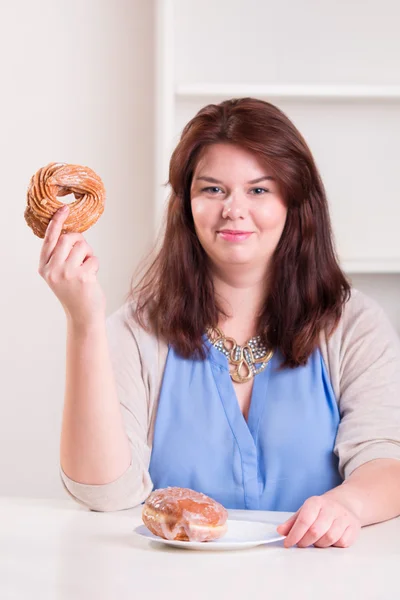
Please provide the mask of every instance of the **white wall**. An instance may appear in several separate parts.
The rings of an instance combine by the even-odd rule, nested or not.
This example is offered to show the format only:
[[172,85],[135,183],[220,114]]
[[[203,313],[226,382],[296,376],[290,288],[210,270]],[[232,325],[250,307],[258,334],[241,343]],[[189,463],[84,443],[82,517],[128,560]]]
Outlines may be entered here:
[[373,298],[383,307],[396,330],[400,334],[400,274],[350,274],[349,276],[353,286],[361,290],[366,294]]
[[152,240],[154,183],[153,168],[153,100],[154,96],[153,75],[153,2],[139,0],[17,0],[2,4],[0,19],[0,56],[2,76],[0,102],[1,227],[0,246],[1,275],[0,346],[1,399],[0,408],[0,495],[60,496],[64,494],[58,479],[59,436],[64,383],[65,339],[64,314],[57,300],[36,272],[41,242],[26,225],[23,216],[27,186],[31,175],[39,168],[52,160],[89,165],[103,178],[107,191],[106,210],[99,222],[85,235],[100,259],[99,277],[107,295],[109,312],[118,307],[128,290],[131,273]]

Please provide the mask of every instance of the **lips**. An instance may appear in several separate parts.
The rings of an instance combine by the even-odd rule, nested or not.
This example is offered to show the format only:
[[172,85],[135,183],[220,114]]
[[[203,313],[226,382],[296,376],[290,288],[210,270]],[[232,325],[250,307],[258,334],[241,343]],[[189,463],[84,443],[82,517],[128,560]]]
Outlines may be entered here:
[[242,230],[235,230],[223,229],[225,230],[220,230],[219,233],[239,234],[248,234],[253,232]]
[[243,241],[247,239],[251,236],[253,232],[246,231],[230,230],[222,230],[218,232],[218,234],[221,238],[227,241],[237,241],[235,242]]

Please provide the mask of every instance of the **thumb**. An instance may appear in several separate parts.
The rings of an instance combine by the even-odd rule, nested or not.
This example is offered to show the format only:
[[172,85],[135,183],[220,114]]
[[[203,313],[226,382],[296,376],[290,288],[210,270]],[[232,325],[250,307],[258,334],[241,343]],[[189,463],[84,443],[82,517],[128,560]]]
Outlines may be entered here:
[[298,511],[293,515],[285,522],[281,524],[277,527],[277,532],[282,535],[288,535],[298,515]]

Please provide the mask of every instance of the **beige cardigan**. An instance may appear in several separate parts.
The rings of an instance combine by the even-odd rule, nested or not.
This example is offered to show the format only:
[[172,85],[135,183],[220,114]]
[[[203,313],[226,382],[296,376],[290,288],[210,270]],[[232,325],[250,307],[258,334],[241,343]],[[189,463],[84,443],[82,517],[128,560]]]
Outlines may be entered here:
[[[342,476],[346,479],[354,469],[371,460],[381,458],[391,458],[400,459],[400,341],[381,308],[372,300],[357,290],[352,290],[351,298],[345,306],[339,325],[329,339],[323,332],[320,338],[320,347],[338,403],[341,417],[334,450],[339,458],[339,469]],[[61,471],[61,477],[67,491],[77,500],[93,510],[111,511],[134,507],[144,501],[152,489],[152,483],[148,472],[159,393],[168,350],[167,345],[142,329],[131,317],[128,305],[124,305],[107,319],[107,325],[109,344],[118,393],[127,434],[132,448],[132,461],[130,467],[116,481],[101,485],[90,485],[74,482]]]

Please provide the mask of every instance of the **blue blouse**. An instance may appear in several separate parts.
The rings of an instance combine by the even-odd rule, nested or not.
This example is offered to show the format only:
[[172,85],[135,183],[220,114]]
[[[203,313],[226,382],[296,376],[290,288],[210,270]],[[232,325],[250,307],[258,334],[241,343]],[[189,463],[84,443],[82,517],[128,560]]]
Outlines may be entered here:
[[187,487],[207,494],[223,504],[226,508],[296,511],[308,497],[322,494],[342,482],[338,469],[338,460],[333,451],[340,416],[337,403],[320,351],[315,350],[305,366],[294,369],[277,370],[283,358],[276,352],[264,371],[255,376],[247,423],[241,412],[230,375],[227,358],[204,337],[209,353],[205,361],[181,358],[170,345],[160,393],[149,472],[156,489],[171,486]]

